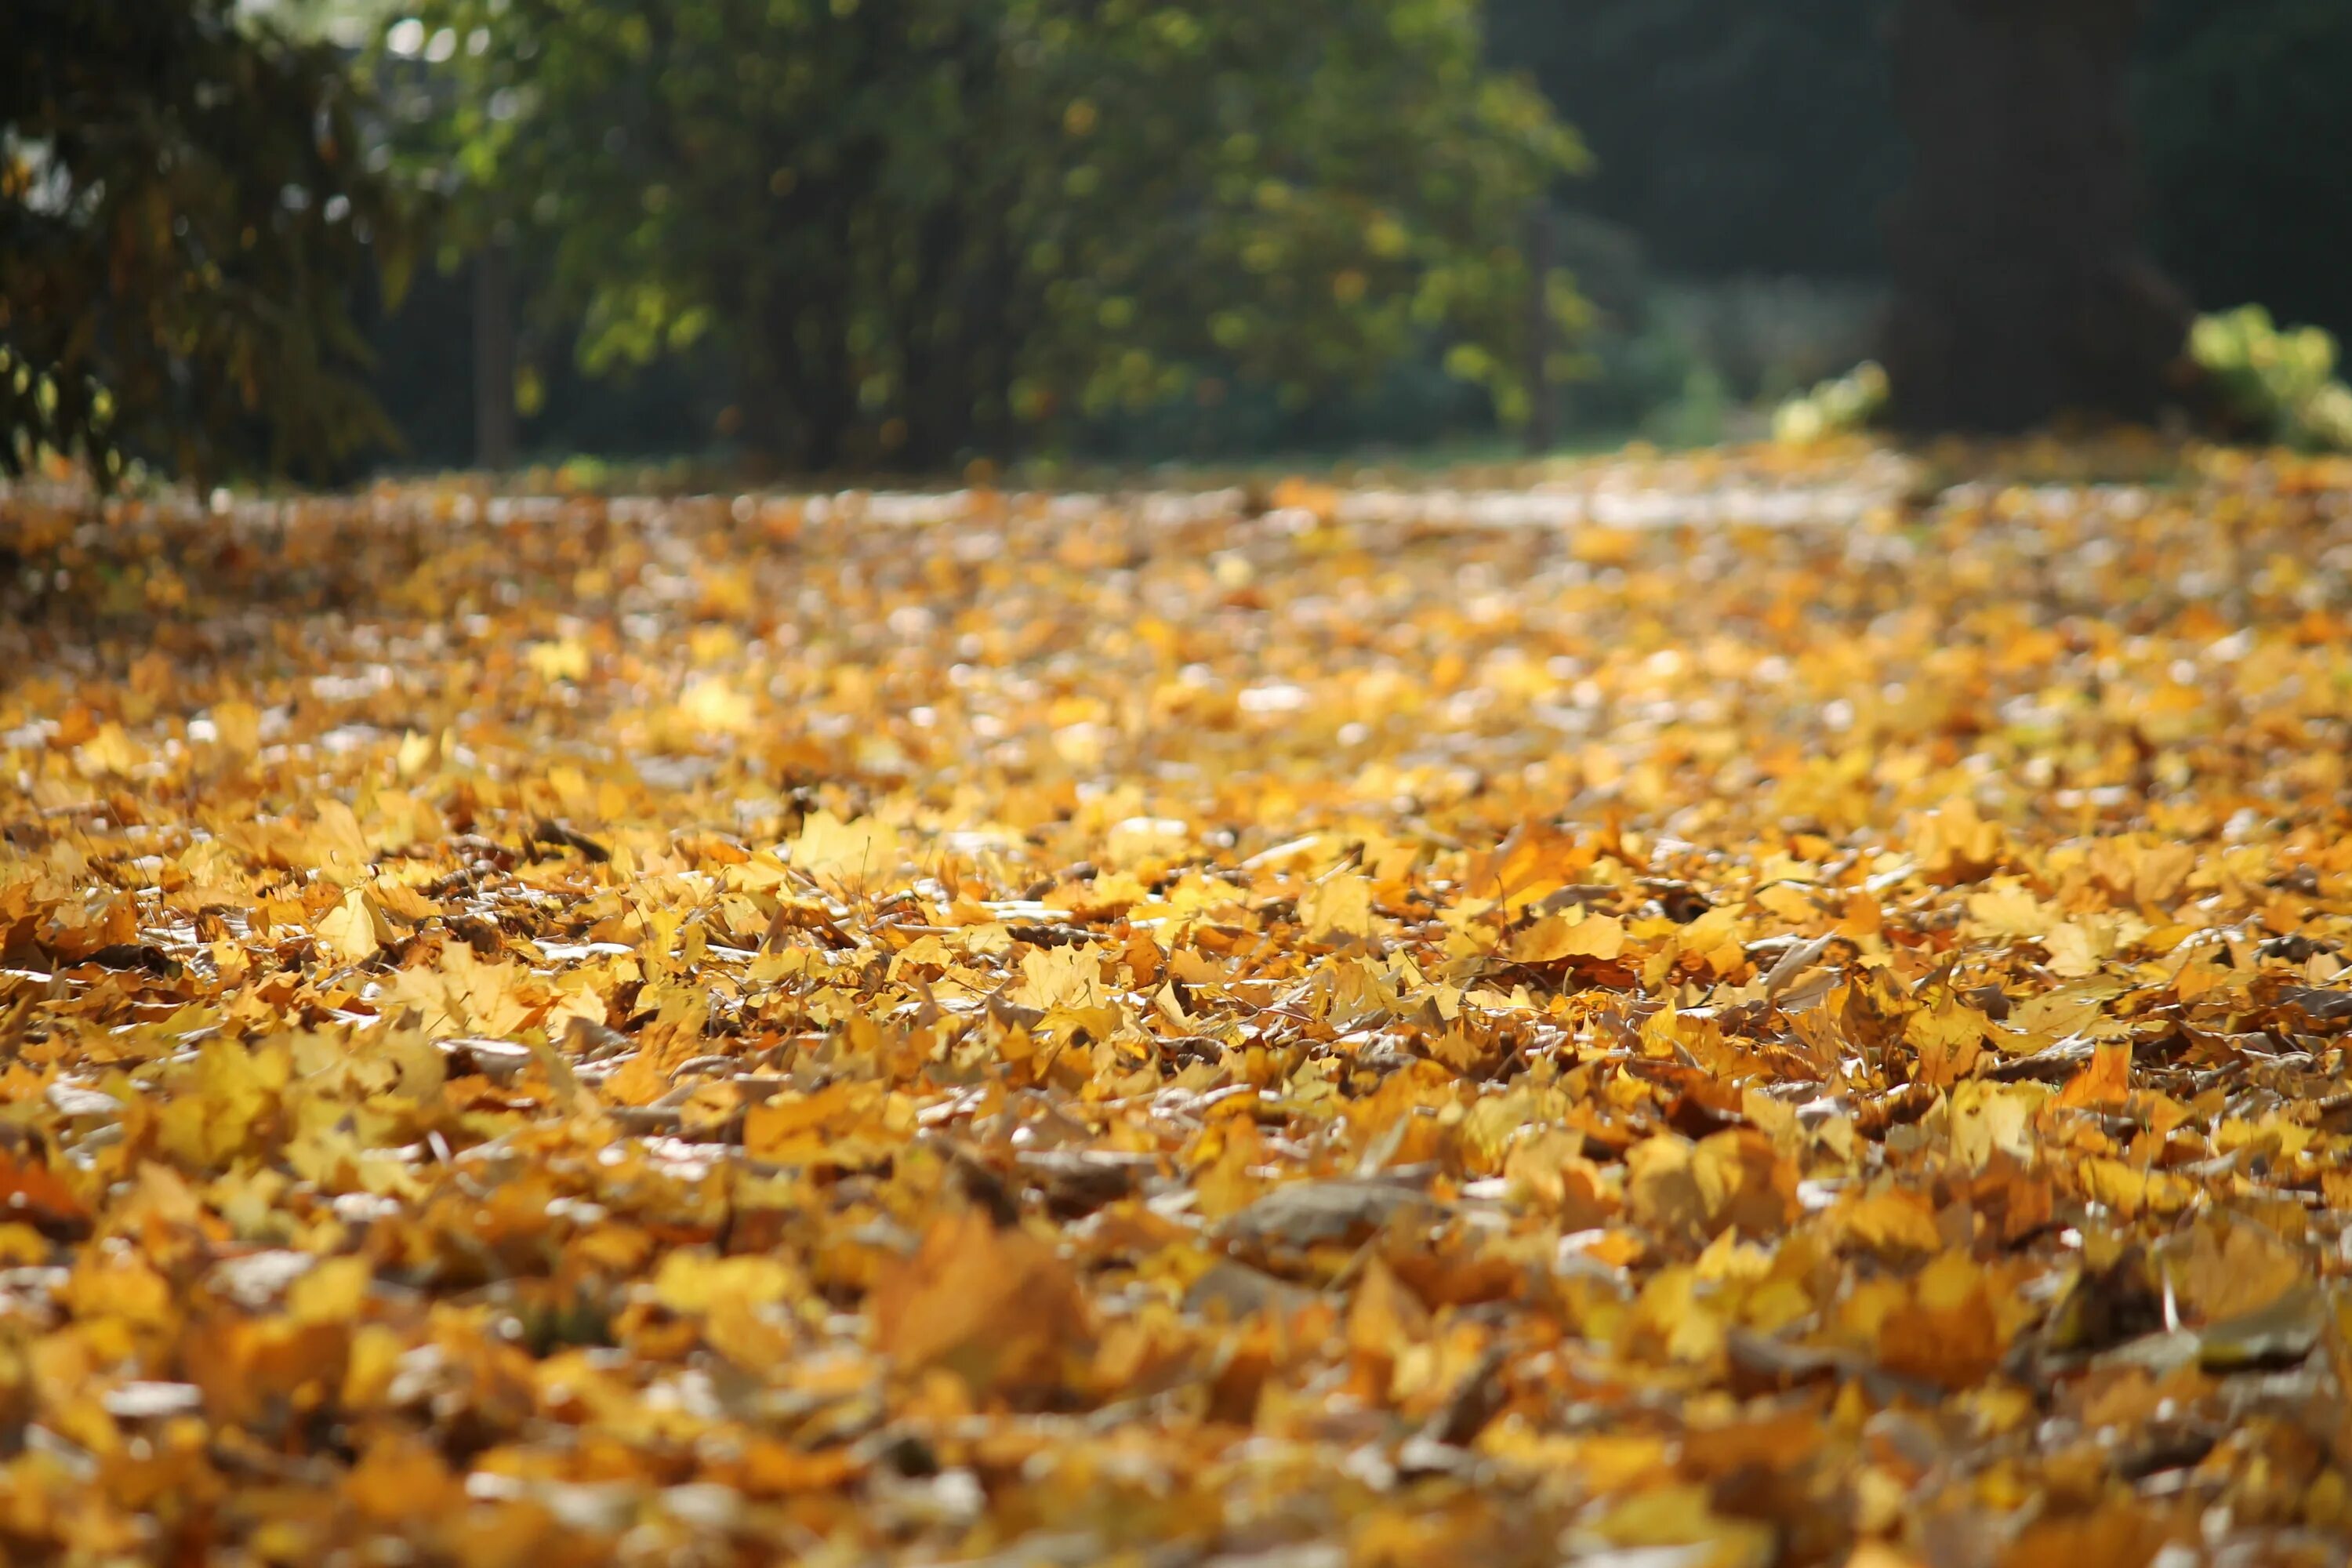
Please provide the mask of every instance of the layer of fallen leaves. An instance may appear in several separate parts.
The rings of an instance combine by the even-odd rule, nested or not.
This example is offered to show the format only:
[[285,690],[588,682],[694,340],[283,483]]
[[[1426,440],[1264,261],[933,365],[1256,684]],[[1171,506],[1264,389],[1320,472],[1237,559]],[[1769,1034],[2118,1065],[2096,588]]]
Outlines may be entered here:
[[2352,469],[2208,454],[2163,488],[1972,483],[1929,500],[1883,457],[1607,463],[1525,490],[609,500],[420,489],[195,513],[9,498],[0,1024],[0,1542],[19,1559],[509,1564],[987,1560],[1011,1564],[2063,1564],[2331,1560],[2352,1519],[2352,1110],[2347,723],[2352,710]]

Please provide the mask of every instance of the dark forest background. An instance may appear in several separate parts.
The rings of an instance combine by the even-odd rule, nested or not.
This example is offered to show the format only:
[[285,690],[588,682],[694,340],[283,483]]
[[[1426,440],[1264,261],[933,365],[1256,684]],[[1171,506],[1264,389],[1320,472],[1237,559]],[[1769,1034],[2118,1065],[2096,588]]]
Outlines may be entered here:
[[[1842,369],[1864,353],[1887,279],[1883,216],[1905,177],[1906,145],[1895,118],[1885,40],[1891,0],[1490,0],[1486,17],[1492,61],[1530,75],[1591,151],[1591,169],[1556,188],[1556,254],[1596,309],[1559,413],[1566,436],[1716,439],[1738,413]],[[2154,253],[2201,309],[2260,300],[2278,318],[2352,334],[2352,9],[2339,0],[2157,0],[2142,33],[2134,99],[2145,180],[2145,227]],[[1431,367],[1405,364],[1355,397],[1299,411],[1244,398],[1208,416],[1194,408],[1103,421],[1083,434],[1091,455],[1222,457],[1475,438],[1494,426],[1486,402]],[[580,372],[562,323],[525,320],[522,353],[535,408],[521,420],[524,448],[539,454],[677,455],[708,447],[726,397],[711,368],[685,357],[603,380]],[[474,291],[466,271],[426,268],[399,313],[375,322],[379,394],[406,438],[408,464],[457,465],[470,458],[475,429],[468,362]]]
[[[2152,377],[2063,392],[2055,366],[1951,359],[1953,344],[2053,342],[2138,289],[2159,359],[2197,311],[2260,303],[2272,320],[2352,334],[2352,4],[2321,0],[1300,0],[1281,9],[950,0],[804,7],[633,0],[28,0],[0,17],[0,395],[13,430],[181,471],[324,477],[553,459],[753,459],[790,470],[947,469],[977,454],[1148,462],[1539,444],[1701,443],[1761,433],[1775,403],[1907,342],[1912,427],[2022,427],[2057,403],[2139,417]],[[2253,355],[2324,382],[2326,346],[2255,329]],[[2131,155],[2115,155],[2112,101],[2126,40]],[[2126,321],[2075,355],[2079,371],[2130,342]],[[1931,191],[1906,227],[1888,221],[1907,180]],[[1895,229],[1909,293],[1890,311]],[[1914,62],[1908,117],[1896,101],[1897,57]],[[1981,47],[1964,70],[1937,50]]]

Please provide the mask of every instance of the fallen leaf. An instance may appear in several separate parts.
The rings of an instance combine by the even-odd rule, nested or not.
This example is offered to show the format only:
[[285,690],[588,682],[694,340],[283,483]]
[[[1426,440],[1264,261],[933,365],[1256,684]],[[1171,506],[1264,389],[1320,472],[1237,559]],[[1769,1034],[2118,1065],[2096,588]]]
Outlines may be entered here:
[[1091,1339],[1086,1303],[1073,1271],[1048,1247],[1021,1229],[1001,1229],[975,1209],[934,1221],[913,1258],[886,1268],[876,1284],[872,1309],[876,1345],[903,1367],[946,1367],[977,1391],[1050,1388],[1061,1383],[1072,1357],[1085,1354]]

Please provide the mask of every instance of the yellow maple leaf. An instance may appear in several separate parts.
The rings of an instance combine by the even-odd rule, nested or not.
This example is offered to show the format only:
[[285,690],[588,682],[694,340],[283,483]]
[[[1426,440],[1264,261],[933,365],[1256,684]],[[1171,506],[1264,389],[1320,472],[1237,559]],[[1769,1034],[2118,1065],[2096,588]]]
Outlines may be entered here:
[[2103,961],[2113,949],[2114,929],[2108,922],[2073,920],[2053,927],[2042,934],[2041,941],[2049,956],[2051,972],[2064,978],[2078,978],[2098,973]]
[[702,1248],[680,1247],[666,1256],[650,1287],[656,1300],[671,1310],[682,1313],[705,1312],[729,1300],[756,1308],[785,1300],[805,1288],[797,1270],[782,1258],[767,1256],[722,1257]]
[[889,879],[898,868],[901,844],[896,827],[870,816],[844,821],[826,810],[809,814],[791,847],[791,865],[835,890],[868,889]]
[[1081,943],[1057,948],[1034,948],[1022,956],[1022,981],[1011,989],[1007,999],[1017,1005],[1046,1011],[1087,1009],[1104,1006],[1108,1001],[1100,973],[1102,950],[1095,943]]
[[145,760],[145,752],[131,739],[121,724],[109,722],[89,741],[74,749],[74,761],[78,771],[86,778],[101,778],[109,775],[128,776]]
[[1948,1088],[1974,1072],[1990,1025],[1983,1014],[1948,998],[1938,1006],[1912,1014],[1905,1022],[1905,1037],[1918,1054],[1915,1080],[1937,1088]]
[[1952,1152],[1961,1163],[1970,1169],[1982,1170],[1999,1152],[2030,1163],[2037,1147],[2032,1120],[2051,1091],[2042,1085],[2003,1085],[1978,1079],[1957,1083],[1950,1091],[1949,1110]]
[[347,1256],[322,1260],[293,1281],[286,1295],[287,1313],[299,1323],[348,1322],[358,1314],[373,1279],[373,1268],[365,1257]]
[[225,752],[236,755],[251,756],[258,752],[260,745],[261,714],[253,703],[238,700],[230,700],[215,704],[208,712],[215,743]]
[[1311,939],[1321,942],[1337,937],[1364,937],[1372,933],[1372,888],[1370,879],[1360,874],[1345,871],[1313,885],[1298,902],[1298,922]]
[[379,1011],[389,1017],[410,1006],[417,1011],[421,1026],[430,1037],[467,1034],[508,1039],[529,1025],[537,1011],[536,1000],[523,994],[529,972],[511,963],[485,963],[467,944],[453,942],[443,947],[435,963],[413,963],[398,972],[376,1001]]
[[1991,937],[2039,937],[2053,921],[2048,910],[2021,884],[2012,883],[1969,897],[1965,904],[1972,932]]
[[561,680],[584,682],[589,676],[591,655],[587,645],[578,637],[532,643],[524,651],[524,662],[541,679],[551,683]]
[[314,933],[320,946],[341,962],[348,963],[362,963],[373,957],[395,936],[362,889],[353,888],[340,904],[318,921]]
[[1612,916],[1583,916],[1580,919],[1564,914],[1547,917],[1515,936],[1510,947],[1510,957],[1517,963],[1542,963],[1577,957],[1587,957],[1608,963],[1623,952],[1628,936],[1623,922]]

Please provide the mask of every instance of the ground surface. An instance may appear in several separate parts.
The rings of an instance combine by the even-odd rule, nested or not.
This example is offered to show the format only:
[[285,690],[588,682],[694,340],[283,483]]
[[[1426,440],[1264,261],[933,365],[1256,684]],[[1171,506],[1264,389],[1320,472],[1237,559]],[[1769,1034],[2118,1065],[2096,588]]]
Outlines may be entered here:
[[2347,1223],[2352,1204],[2347,715],[2352,712],[2352,471],[2193,454],[2162,487],[1929,488],[1888,458],[1581,467],[1540,491],[715,501],[499,501],[437,490],[201,518],[9,501],[0,917],[0,1539],[21,1559],[504,1563],[940,1561],[1255,1564],[2110,1563],[2330,1560],[2352,1515]]

